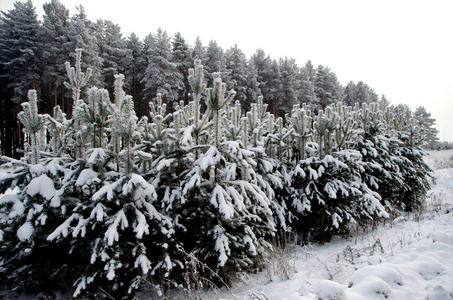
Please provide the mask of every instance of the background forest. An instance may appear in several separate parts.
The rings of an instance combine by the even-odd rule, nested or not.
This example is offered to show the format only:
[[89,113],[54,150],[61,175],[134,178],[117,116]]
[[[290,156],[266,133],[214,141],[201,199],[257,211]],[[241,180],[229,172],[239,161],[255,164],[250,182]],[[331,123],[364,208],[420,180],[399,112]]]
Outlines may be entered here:
[[[349,82],[345,87],[341,86],[334,72],[325,66],[313,66],[309,60],[304,66],[298,66],[293,58],[272,59],[259,49],[248,60],[242,51],[236,46],[225,51],[213,40],[205,47],[199,38],[192,47],[179,33],[170,38],[162,28],[154,34],[149,34],[142,41],[134,33],[125,39],[119,26],[107,20],[92,21],[87,19],[83,6],[78,8],[77,13],[70,17],[68,9],[58,1],[52,1],[44,5],[44,14],[40,23],[32,2],[17,2],[14,9],[3,13],[0,23],[0,128],[2,154],[18,158],[23,147],[23,139],[17,117],[21,103],[27,100],[27,90],[34,89],[38,92],[40,112],[51,113],[54,106],[59,105],[64,113],[71,115],[72,109],[71,93],[64,86],[66,73],[64,63],[75,59],[75,49],[80,48],[84,50],[83,68],[89,67],[93,70],[88,85],[106,88],[112,97],[115,73],[125,74],[124,90],[133,97],[135,111],[139,117],[148,114],[148,101],[156,99],[157,93],[161,93],[171,112],[180,100],[190,101],[187,69],[193,66],[193,59],[200,58],[204,66],[206,82],[211,85],[213,78],[207,75],[219,71],[228,89],[234,88],[243,108],[248,110],[251,103],[258,95],[262,95],[265,103],[269,105],[269,111],[278,117],[290,112],[294,104],[307,103],[315,110],[324,108],[328,105],[340,101],[347,105],[380,101],[384,106],[390,104],[384,96],[379,97],[371,87],[362,82]],[[423,106],[414,111],[414,115],[427,129],[427,143],[434,148],[437,134],[435,121]]]
[[156,288],[162,292],[180,283],[197,284],[197,280],[185,277],[194,264],[203,264],[197,271],[217,284],[229,285],[232,279],[261,268],[263,259],[277,241],[291,231],[297,233],[302,242],[328,240],[335,234],[346,234],[352,227],[369,228],[398,211],[416,211],[421,208],[430,185],[430,168],[424,163],[422,146],[435,139],[434,121],[423,107],[412,113],[406,106],[392,106],[364,83],[351,83],[342,88],[333,72],[323,66],[313,67],[309,61],[300,69],[292,59],[273,60],[259,49],[248,61],[237,46],[224,52],[213,40],[206,48],[198,40],[192,49],[178,33],[172,39],[162,29],[140,41],[135,35],[123,40],[119,27],[107,21],[90,22],[82,10],[69,20],[68,11],[56,0],[45,6],[46,14],[41,25],[29,0],[3,15],[1,24],[2,116],[2,163],[10,171],[0,177],[0,243],[1,278],[21,292],[50,293],[61,290],[76,296],[111,295],[116,298],[130,297],[146,282],[157,280]]

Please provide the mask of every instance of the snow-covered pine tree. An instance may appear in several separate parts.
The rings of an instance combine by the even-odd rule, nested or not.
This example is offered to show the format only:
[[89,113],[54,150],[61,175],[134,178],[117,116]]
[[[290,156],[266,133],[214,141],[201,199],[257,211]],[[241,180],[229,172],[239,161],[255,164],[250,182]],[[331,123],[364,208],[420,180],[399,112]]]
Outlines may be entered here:
[[73,296],[105,294],[120,297],[133,294],[139,288],[145,278],[151,274],[156,266],[166,262],[168,258],[160,256],[166,246],[162,244],[163,236],[171,235],[171,221],[166,217],[157,211],[153,204],[157,197],[154,187],[145,180],[141,175],[120,173],[109,170],[103,174],[95,171],[100,165],[105,165],[109,158],[102,149],[98,148],[87,152],[87,158],[85,168],[80,174],[75,184],[83,191],[83,200],[72,210],[72,214],[48,236],[48,240],[60,243],[69,240],[72,246],[71,253],[79,253],[74,259],[77,263],[74,267],[73,273],[74,281]]
[[[270,205],[275,223],[280,234],[283,234],[287,229],[286,211],[285,209],[288,196],[292,193],[286,167],[283,163],[274,157],[269,156],[266,152],[266,145],[271,143],[274,126],[274,116],[270,114],[267,110],[268,105],[263,102],[263,97],[259,96],[256,103],[251,103],[251,109],[242,120],[242,142],[246,148],[254,153],[253,157],[254,161],[255,179],[257,184],[263,192],[265,192],[270,201]],[[235,127],[235,124],[231,124],[230,127]]]
[[439,143],[439,139],[437,136],[440,131],[435,128],[436,118],[431,117],[431,113],[427,111],[425,107],[421,106],[417,107],[414,113],[414,118],[418,120],[420,125],[424,130],[424,142],[423,146],[429,149],[436,149]]
[[335,103],[341,100],[342,88],[337,78],[336,74],[332,72],[329,68],[319,65],[317,69],[314,81],[315,87],[315,93],[320,105],[319,109],[324,109],[331,104]]
[[299,82],[300,84],[298,88],[298,98],[301,104],[305,103],[305,104],[309,105],[314,108],[319,106],[319,102],[316,96],[315,91],[314,81],[315,75],[315,71],[311,62],[312,61],[308,61],[301,69],[299,73]]
[[289,59],[285,57],[286,59],[280,58],[279,63],[281,82],[280,88],[278,92],[279,105],[278,110],[281,115],[289,114],[293,106],[298,103],[297,95],[297,91],[299,84],[298,79],[298,75],[299,69],[295,61],[295,59],[291,58]]
[[113,112],[111,121],[112,123],[111,128],[113,139],[112,138],[114,152],[117,156],[117,170],[122,166],[126,174],[131,174],[134,170],[134,155],[133,150],[134,142],[140,138],[136,127],[137,119],[134,108],[132,97],[126,94],[123,89],[124,79],[124,75],[120,74],[115,76],[114,92],[115,98],[115,108]]
[[44,84],[52,87],[50,90],[44,89],[42,97],[55,106],[59,105],[64,108],[65,100],[63,90],[64,88],[63,83],[66,75],[64,63],[68,60],[69,56],[68,48],[69,10],[61,3],[57,0],[53,0],[43,5],[44,12],[42,25],[39,32],[38,37],[41,43],[41,53],[42,57],[41,62],[43,74],[41,78]]
[[[193,102],[190,104],[193,108],[193,129],[195,137],[195,158],[198,159],[198,154],[199,152],[198,147],[200,143],[200,136],[205,128],[207,117],[200,121],[201,97],[202,93],[206,90],[206,84],[204,80],[204,70],[201,59],[194,59],[194,68],[189,70],[189,82],[191,86],[193,93]],[[206,117],[209,114],[205,114]]]
[[247,65],[247,61],[244,53],[236,45],[226,51],[225,56],[226,64],[226,68],[229,74],[229,79],[227,82],[227,88],[236,90],[236,100],[240,101],[242,106],[246,107],[248,109],[250,98],[247,102],[247,88],[248,82]]
[[[7,162],[15,166],[15,170],[0,177],[0,188],[1,192],[11,190],[0,198],[0,234],[2,241],[0,248],[2,275],[3,279],[8,283],[13,283],[20,292],[37,293],[50,293],[59,289],[64,289],[66,284],[63,279],[70,271],[70,266],[67,254],[69,250],[69,242],[54,244],[49,242],[45,239],[56,227],[55,225],[63,221],[76,205],[73,186],[78,172],[76,163],[73,169],[68,166],[64,158],[54,157],[38,159],[39,148],[35,138],[32,147],[31,163],[22,163],[11,159]],[[32,90],[29,93],[29,103],[23,103],[24,110],[19,116],[24,122],[25,132],[32,137],[44,128],[45,116],[37,114],[36,103],[36,91]],[[57,132],[51,130],[51,139],[56,138],[52,135]]]
[[[219,46],[215,40],[211,40],[206,49],[206,62],[203,63],[208,74],[220,73],[220,75],[227,83],[229,80],[229,72],[226,67],[226,57],[223,49]],[[208,85],[213,86],[214,84],[214,78],[207,76],[206,80],[207,80]]]
[[[384,206],[380,203],[381,197],[370,189],[361,179],[361,156],[359,152],[346,148],[349,142],[344,142],[355,134],[354,126],[350,126],[352,119],[349,110],[339,105],[326,107],[326,112],[320,111],[314,119],[313,132],[317,143],[313,144],[317,149],[317,153],[312,150],[308,158],[296,162],[290,172],[294,192],[288,206],[291,212],[298,220],[293,222],[292,226],[301,232],[305,238],[311,236],[319,240],[328,239],[333,234],[347,231],[347,225],[352,222],[360,222],[365,219],[388,216]],[[296,142],[299,138],[301,129],[292,129],[295,133]],[[301,123],[297,115],[292,118],[294,124]]]
[[356,139],[358,132],[358,123],[354,121],[353,108],[345,105],[339,102],[331,106],[338,116],[338,124],[337,128],[335,132],[334,139],[337,152],[345,149],[349,149]]
[[190,85],[188,79],[188,75],[189,77],[188,71],[193,64],[192,51],[191,47],[190,47],[182,36],[178,31],[173,38],[172,47],[172,62],[175,63],[178,70],[183,76],[183,87],[184,89],[180,91],[181,93],[179,99],[183,99],[186,104],[188,101],[188,95],[190,91]]
[[111,97],[113,96],[115,78],[115,74],[124,74],[131,64],[133,60],[131,50],[127,49],[125,40],[122,36],[120,25],[114,23],[111,21],[98,19],[96,25],[96,40],[99,52],[99,56],[102,61],[102,67],[101,72],[104,82],[104,87],[108,90]]
[[334,135],[336,131],[338,124],[339,118],[335,111],[332,107],[328,106],[325,111],[323,110],[319,110],[318,113],[313,122],[314,135],[314,139],[317,143],[317,154],[318,158],[322,159],[326,155],[330,155],[335,147],[334,142]]
[[112,114],[113,107],[110,101],[108,91],[104,89],[100,89],[93,87],[88,90],[87,95],[87,105],[82,106],[81,108],[84,109],[84,123],[91,131],[91,139],[90,148],[105,148],[107,145],[107,129],[109,120],[108,116]]
[[424,162],[423,158],[428,153],[421,148],[424,142],[424,137],[423,128],[419,125],[417,120],[413,118],[409,110],[403,109],[402,113],[397,110],[393,115],[393,125],[390,130],[392,135],[397,137],[403,144],[396,150],[396,154],[401,158],[399,168],[405,183],[405,188],[399,194],[399,198],[396,204],[408,211],[418,210],[423,206],[426,195],[431,186],[430,179],[431,168]]
[[260,94],[260,90],[258,80],[257,82],[258,73],[253,61],[248,59],[247,63],[246,74],[246,99],[250,100],[242,104],[244,110],[246,111],[250,110],[249,104],[251,103],[251,99],[257,99]]
[[130,53],[131,63],[125,71],[125,82],[126,90],[129,90],[129,92],[133,98],[135,103],[135,110],[139,117],[145,115],[147,111],[146,107],[142,104],[145,97],[143,95],[143,85],[141,82],[141,78],[146,68],[146,64],[144,62],[145,59],[143,58],[144,44],[135,33],[131,33],[126,42],[126,47]]
[[[140,146],[140,155],[146,160],[145,154],[152,158],[147,162],[149,169],[144,176],[155,188],[157,195],[157,201],[155,205],[173,222],[173,226],[177,232],[185,229],[180,220],[183,203],[182,198],[182,187],[181,182],[193,164],[195,155],[192,150],[194,145],[192,136],[193,130],[193,107],[185,106],[183,99],[172,114],[167,113],[167,106],[162,100],[162,96],[158,94],[156,103],[150,103],[150,114],[151,122],[145,125],[144,137]],[[167,246],[162,249],[162,255],[166,260],[154,267],[154,272],[160,276],[166,287],[168,278],[174,279],[184,271],[184,264],[186,257],[181,257],[181,242],[173,236],[162,236],[162,243]],[[162,286],[158,288],[166,288]]]
[[366,84],[361,81],[356,84],[352,81],[350,81],[344,90],[344,95],[342,100],[344,104],[352,107],[357,104],[361,105],[362,104],[370,104],[378,101],[378,97],[376,93]]
[[[38,89],[39,80],[38,70],[39,46],[38,40],[39,24],[38,17],[33,2],[31,0],[27,1],[14,3],[14,8],[6,12],[2,12],[0,23],[0,37],[1,41],[0,46],[0,63],[3,72],[2,79],[5,80],[5,87],[9,93],[9,97],[13,103],[18,104],[26,100],[28,89]],[[11,112],[17,113],[21,107],[15,107]],[[7,107],[13,107],[10,103]]]
[[[178,211],[179,215],[175,238],[188,253],[192,253],[226,279],[230,272],[244,271],[258,261],[253,259],[261,257],[263,249],[267,246],[266,238],[272,235],[275,229],[270,208],[270,201],[266,193],[261,190],[256,180],[257,176],[254,170],[253,152],[245,149],[240,141],[226,141],[220,124],[226,115],[224,110],[234,96],[234,92],[230,91],[229,95],[225,97],[226,88],[219,74],[214,74],[214,87],[207,89],[207,110],[202,119],[212,122],[210,147],[207,143],[202,147],[207,150],[201,153],[181,182],[182,192],[181,204]],[[201,86],[202,82],[197,81],[193,86]]]
[[42,132],[45,122],[45,116],[38,114],[38,103],[37,97],[36,90],[30,90],[28,93],[29,102],[22,103],[23,111],[19,113],[18,117],[24,126],[24,132],[26,135],[26,140],[30,141],[29,143],[31,151],[31,156],[27,159],[30,164],[38,164],[40,160],[40,151],[41,149],[39,141],[41,140],[39,136]]
[[170,38],[165,31],[159,28],[157,33],[154,37],[148,52],[148,64],[142,82],[144,83],[146,92],[153,98],[159,93],[163,96],[162,97],[166,103],[170,103],[169,109],[173,109],[173,103],[178,104],[180,99],[180,95],[184,88],[183,76],[179,71],[176,64],[171,61],[172,57],[172,51]]
[[81,65],[82,49],[76,49],[76,60],[75,67],[71,67],[69,62],[66,62],[65,65],[69,82],[64,82],[64,85],[72,91],[73,109],[72,114],[74,135],[73,142],[74,154],[75,158],[81,158],[84,152],[86,140],[89,133],[83,126],[84,110],[84,102],[80,98],[81,90],[88,82],[92,73],[92,69],[88,67],[86,73],[82,72]]
[[347,225],[351,223],[360,223],[365,219],[372,219],[376,217],[386,217],[387,213],[384,207],[380,202],[381,197],[377,193],[370,190],[366,184],[362,183],[359,171],[361,154],[356,151],[350,150],[341,150],[325,155],[322,159],[315,156],[302,160],[291,170],[290,174],[294,191],[293,200],[288,206],[297,221],[293,221],[291,226],[303,234],[304,238],[312,237],[320,241],[330,238],[334,234],[348,231]]
[[206,90],[207,98],[206,102],[207,106],[207,110],[206,114],[213,113],[213,129],[214,145],[218,148],[220,144],[222,134],[221,129],[221,114],[225,108],[234,98],[236,94],[235,90],[231,90],[225,99],[226,84],[221,81],[220,73],[213,73],[213,88],[207,88]]
[[[155,268],[165,265],[169,271],[172,267],[167,255],[162,255],[166,250],[167,246],[163,241],[172,236],[172,223],[170,219],[159,212],[154,205],[157,203],[157,195],[154,187],[140,175],[135,173],[135,163],[136,159],[134,143],[138,138],[135,115],[131,97],[125,94],[123,88],[123,75],[117,75],[115,85],[115,111],[104,110],[109,114],[103,116],[110,119],[110,128],[103,131],[110,133],[110,140],[116,137],[121,141],[118,153],[101,148],[92,148],[85,153],[83,159],[78,162],[84,167],[78,175],[75,185],[80,192],[79,197],[80,201],[67,218],[46,238],[56,243],[68,242],[72,245],[70,253],[78,253],[73,271],[74,281],[73,296],[106,294],[118,297],[132,295],[141,285],[146,277],[153,273]],[[96,94],[102,90],[92,89],[90,97],[94,97],[91,105],[107,108],[110,104],[107,92]],[[120,156],[120,172],[114,171],[115,165],[109,163],[114,155]],[[102,104],[95,101],[107,102]]]
[[52,156],[56,157],[65,156],[68,149],[68,144],[71,142],[73,133],[70,124],[70,120],[66,120],[66,114],[59,108],[61,107],[57,105],[53,110],[53,117],[47,115],[46,122],[46,128],[49,132],[50,138],[49,144],[50,148],[49,150]]
[[11,285],[16,291],[34,294],[50,294],[59,290],[64,292],[70,282],[64,282],[71,271],[71,263],[68,255],[70,247],[69,241],[54,243],[47,241],[47,237],[55,230],[57,224],[62,223],[78,202],[71,196],[75,173],[66,167],[64,162],[59,158],[42,159],[40,164],[30,165],[26,164],[15,169],[15,171],[0,178],[0,185],[3,190],[7,185],[11,189],[16,188],[15,192],[3,195],[0,199],[0,227],[1,237],[0,250],[2,274],[2,280]]
[[304,160],[307,155],[307,149],[306,151],[307,144],[313,136],[313,130],[312,126],[313,122],[313,118],[311,114],[310,106],[304,104],[301,108],[299,105],[294,105],[291,115],[287,115],[285,119],[286,119],[289,125],[289,133],[291,136],[291,142],[292,146],[291,153],[292,160],[296,162],[300,160]]
[[275,109],[271,102],[273,98],[272,91],[276,88],[272,85],[274,80],[275,74],[273,74],[272,65],[272,60],[270,56],[266,56],[265,52],[260,49],[254,53],[250,59],[250,63],[252,63],[255,68],[256,72],[256,79],[258,83],[261,95],[262,95],[265,102],[270,105],[271,112]]
[[[361,153],[363,170],[361,173],[362,181],[371,189],[377,192],[381,195],[383,203],[386,205],[387,209],[391,211],[396,196],[400,190],[405,189],[405,184],[399,166],[401,163],[401,159],[396,153],[397,148],[401,145],[401,141],[396,138],[389,135],[388,126],[384,113],[379,107],[377,103],[369,104],[365,104],[360,108],[358,104],[354,109],[353,117],[360,131],[352,147]],[[390,110],[387,110],[387,114],[391,114]],[[390,120],[392,116],[386,116]]]
[[[83,6],[80,5],[76,7],[78,13],[73,15],[70,20],[69,24],[68,37],[69,41],[67,47],[72,51],[79,49],[83,49],[84,55],[84,59],[81,63],[81,69],[86,69],[90,68],[92,70],[89,80],[89,84],[101,88],[103,80],[101,75],[102,61],[99,53],[99,49],[96,38],[96,34],[93,34],[96,29],[95,25],[92,21],[88,19],[85,10]],[[73,59],[77,60],[77,50],[74,54],[69,54]]]
[[71,89],[74,109],[80,99],[81,90],[88,82],[91,76],[92,72],[92,68],[88,68],[85,74],[81,69],[82,49],[78,48],[76,51],[76,60],[75,67],[71,67],[69,62],[65,63],[66,70],[69,81],[64,83],[67,88]]

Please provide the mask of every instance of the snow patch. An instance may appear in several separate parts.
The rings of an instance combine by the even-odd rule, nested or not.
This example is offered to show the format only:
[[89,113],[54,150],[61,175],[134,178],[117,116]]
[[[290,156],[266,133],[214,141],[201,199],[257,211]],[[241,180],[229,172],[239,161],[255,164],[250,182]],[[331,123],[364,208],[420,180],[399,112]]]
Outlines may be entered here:
[[316,294],[318,296],[314,299],[319,300],[349,300],[344,290],[344,287],[340,284],[336,282],[328,280],[323,280],[318,283]]
[[89,185],[92,183],[93,179],[97,178],[98,177],[98,173],[91,169],[86,169],[82,170],[76,182],[77,187],[78,186],[82,186],[86,184]]
[[45,170],[44,166],[40,164],[35,164],[37,165],[32,165],[29,169],[29,170],[32,175],[32,177],[36,177],[39,176],[45,172]]
[[31,180],[27,187],[27,194],[31,196],[32,197],[38,194],[45,198],[45,199],[49,200],[53,197],[54,197],[56,192],[53,181],[47,176],[47,175],[43,174],[38,177]]
[[20,241],[23,242],[30,240],[31,237],[34,232],[34,228],[31,222],[26,222],[18,229],[16,234]]

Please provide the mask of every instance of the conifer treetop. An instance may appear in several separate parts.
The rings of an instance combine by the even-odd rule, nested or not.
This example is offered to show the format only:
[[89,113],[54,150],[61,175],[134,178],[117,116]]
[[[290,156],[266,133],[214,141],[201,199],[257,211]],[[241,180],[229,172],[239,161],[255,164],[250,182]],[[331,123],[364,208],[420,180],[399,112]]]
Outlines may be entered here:
[[80,98],[81,88],[85,86],[90,78],[92,73],[92,69],[88,67],[86,73],[83,73],[81,69],[81,65],[82,49],[78,48],[76,51],[76,61],[75,68],[70,66],[70,62],[66,62],[65,65],[67,73],[69,79],[69,83],[64,81],[66,87],[72,90],[74,103],[78,103],[77,102]]
[[45,121],[45,117],[38,114],[37,98],[37,94],[36,90],[28,90],[28,96],[29,102],[22,103],[23,111],[18,114],[18,118],[24,126],[24,132],[28,134],[30,138],[32,151],[31,156],[31,164],[38,164],[40,156],[39,153],[39,149],[37,137],[37,133],[43,128]]

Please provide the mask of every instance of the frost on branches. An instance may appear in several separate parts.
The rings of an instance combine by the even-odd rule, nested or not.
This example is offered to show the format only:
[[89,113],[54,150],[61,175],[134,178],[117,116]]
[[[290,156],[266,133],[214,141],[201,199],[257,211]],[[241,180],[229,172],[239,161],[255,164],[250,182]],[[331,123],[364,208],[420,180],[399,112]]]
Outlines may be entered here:
[[[399,113],[373,104],[351,107],[338,103],[316,111],[306,104],[294,106],[284,119],[270,113],[261,96],[251,102],[249,111],[243,111],[234,90],[228,92],[219,72],[212,74],[213,87],[206,87],[202,63],[198,59],[188,73],[188,80],[192,88],[192,101],[175,103],[169,113],[165,101],[170,97],[158,93],[149,104],[149,114],[139,119],[136,114],[132,97],[123,92],[124,76],[116,74],[112,101],[107,90],[96,87],[84,89],[92,71],[81,72],[81,50],[77,50],[75,68],[66,63],[68,79],[66,86],[73,93],[74,109],[70,119],[56,106],[52,116],[38,114],[37,95],[32,89],[19,117],[24,126],[26,149],[23,159],[0,158],[12,171],[0,175],[0,248],[2,279],[8,284],[14,284],[19,292],[46,293],[64,290],[74,296],[90,297],[106,293],[113,297],[131,296],[146,282],[157,281],[180,283],[189,256],[195,257],[228,283],[230,279],[260,266],[273,239],[291,229],[307,240],[324,241],[334,234],[347,232],[351,224],[366,227],[391,214],[396,209],[419,210],[429,186],[429,169],[423,161],[423,132],[409,112]],[[212,276],[209,271],[201,276]]]

